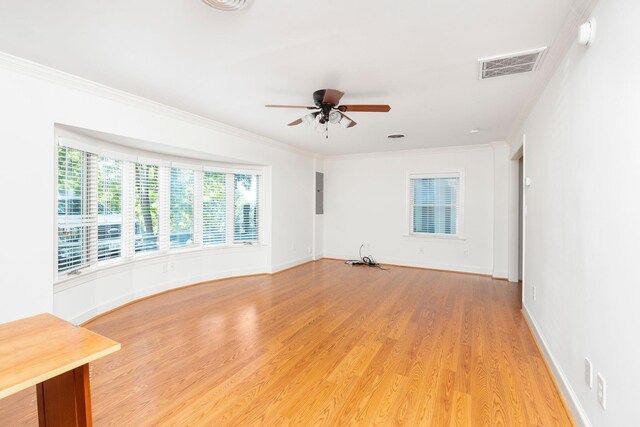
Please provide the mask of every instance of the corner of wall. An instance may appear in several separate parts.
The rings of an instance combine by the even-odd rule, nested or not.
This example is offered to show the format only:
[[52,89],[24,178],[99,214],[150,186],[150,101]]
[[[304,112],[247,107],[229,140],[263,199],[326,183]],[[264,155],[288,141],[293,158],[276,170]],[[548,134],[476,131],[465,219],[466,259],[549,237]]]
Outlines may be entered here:
[[509,192],[509,145],[503,141],[499,141],[490,143],[493,153],[493,237],[492,241],[493,251],[493,277],[503,279],[507,278],[508,274],[508,260],[509,212],[508,208]]

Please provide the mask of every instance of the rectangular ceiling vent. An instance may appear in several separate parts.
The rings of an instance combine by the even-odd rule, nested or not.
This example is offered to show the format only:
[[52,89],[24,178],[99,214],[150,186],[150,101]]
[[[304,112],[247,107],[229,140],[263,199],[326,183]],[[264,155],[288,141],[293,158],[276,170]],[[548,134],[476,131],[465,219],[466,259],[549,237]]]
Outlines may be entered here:
[[497,77],[534,71],[539,68],[547,47],[543,47],[537,49],[492,57],[482,58],[478,60],[480,65],[479,76],[481,80]]

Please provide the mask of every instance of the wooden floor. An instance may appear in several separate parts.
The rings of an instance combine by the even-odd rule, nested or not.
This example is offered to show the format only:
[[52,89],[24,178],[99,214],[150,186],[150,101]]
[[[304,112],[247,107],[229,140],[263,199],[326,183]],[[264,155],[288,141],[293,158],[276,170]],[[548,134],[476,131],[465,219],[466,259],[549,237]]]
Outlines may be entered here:
[[[485,277],[396,267],[387,272],[365,267],[350,267],[338,261],[321,260],[274,275],[225,280],[166,293],[117,310],[88,324],[88,328],[122,343],[122,350],[92,364],[94,425],[133,426],[184,425],[239,426],[316,425],[503,426],[572,426],[548,371],[519,310],[517,286]],[[35,391],[29,390],[0,401],[0,426],[36,425]]]

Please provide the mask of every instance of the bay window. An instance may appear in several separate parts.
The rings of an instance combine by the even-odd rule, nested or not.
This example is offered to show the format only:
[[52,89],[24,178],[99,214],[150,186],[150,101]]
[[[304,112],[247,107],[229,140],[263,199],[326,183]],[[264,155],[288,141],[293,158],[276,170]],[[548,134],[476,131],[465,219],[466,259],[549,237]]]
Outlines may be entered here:
[[158,155],[158,160],[153,160],[153,153],[143,152],[145,157],[132,156],[130,150],[121,154],[111,148],[107,149],[100,145],[94,148],[91,144],[60,138],[57,153],[57,278],[106,265],[174,251],[259,243],[260,239],[260,170],[239,172],[233,169],[200,163],[196,160],[187,165],[170,162],[165,155]]

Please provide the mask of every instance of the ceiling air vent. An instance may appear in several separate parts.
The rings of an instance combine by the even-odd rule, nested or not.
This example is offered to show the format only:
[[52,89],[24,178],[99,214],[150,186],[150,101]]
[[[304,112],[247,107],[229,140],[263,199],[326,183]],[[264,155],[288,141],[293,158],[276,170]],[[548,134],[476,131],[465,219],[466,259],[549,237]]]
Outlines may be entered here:
[[480,80],[496,77],[535,71],[539,67],[545,51],[546,47],[540,48],[528,51],[479,59],[480,68],[479,76]]
[[252,0],[203,0],[204,3],[216,9],[227,11],[236,11],[244,8],[250,4]]

